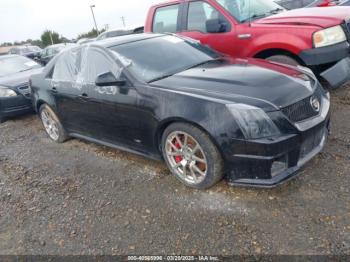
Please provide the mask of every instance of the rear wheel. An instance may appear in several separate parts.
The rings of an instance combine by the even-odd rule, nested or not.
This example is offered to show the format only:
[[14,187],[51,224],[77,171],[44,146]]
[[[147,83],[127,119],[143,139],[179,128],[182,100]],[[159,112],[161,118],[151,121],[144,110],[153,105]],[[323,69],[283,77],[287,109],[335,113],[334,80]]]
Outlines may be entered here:
[[211,187],[221,180],[223,176],[223,161],[220,153],[207,134],[198,128],[192,125],[184,123],[173,123],[164,132],[162,139],[162,148],[163,156],[170,170],[181,182],[190,187],[199,189],[203,189]]
[[275,55],[273,56],[267,57],[266,60],[276,62],[290,65],[295,66],[297,66],[301,64],[298,61],[291,57],[286,55]]
[[40,117],[41,119],[46,132],[52,140],[53,140],[58,143],[61,143],[67,140],[68,137],[64,129],[57,116],[54,112],[48,105],[45,104],[40,107],[39,111]]

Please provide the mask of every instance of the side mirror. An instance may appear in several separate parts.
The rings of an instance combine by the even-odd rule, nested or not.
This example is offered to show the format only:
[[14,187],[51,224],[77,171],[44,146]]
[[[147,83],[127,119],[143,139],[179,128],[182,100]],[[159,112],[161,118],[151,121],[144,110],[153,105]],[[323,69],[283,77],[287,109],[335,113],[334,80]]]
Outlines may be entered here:
[[217,18],[213,19],[210,19],[206,21],[206,29],[208,33],[218,33],[225,32],[226,30],[226,24],[219,22],[221,21]]
[[126,80],[122,79],[117,79],[111,72],[107,72],[102,74],[97,77],[95,82],[96,86],[122,86],[126,84]]

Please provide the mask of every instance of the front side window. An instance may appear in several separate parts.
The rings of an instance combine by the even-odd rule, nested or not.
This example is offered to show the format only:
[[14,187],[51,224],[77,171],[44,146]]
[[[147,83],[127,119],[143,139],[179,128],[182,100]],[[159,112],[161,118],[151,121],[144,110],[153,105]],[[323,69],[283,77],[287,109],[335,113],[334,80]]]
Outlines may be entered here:
[[77,48],[79,49],[72,49],[65,52],[60,56],[56,62],[52,78],[53,81],[62,81],[75,82],[77,79],[78,74],[80,73],[81,65],[81,52],[82,52],[81,48]]
[[218,3],[223,7],[239,22],[245,22],[250,20],[254,20],[260,18],[266,17],[285,10],[284,8],[273,1],[269,0],[217,0]]
[[177,24],[179,12],[179,5],[177,4],[178,5],[173,5],[159,8],[156,10],[153,22],[153,32],[158,33],[163,33],[168,32],[173,33],[177,32]]
[[198,31],[202,32],[207,33],[207,22],[214,19],[218,20],[219,23],[223,24],[228,25],[228,23],[224,17],[213,7],[207,3],[203,1],[197,1],[195,2],[191,2],[189,5],[187,30],[192,31]]
[[95,48],[86,48],[83,53],[82,66],[81,78],[80,80],[87,84],[95,84],[96,78],[100,75],[104,73],[111,72],[117,77],[119,77],[121,71],[119,67],[113,60],[109,55],[102,50]]

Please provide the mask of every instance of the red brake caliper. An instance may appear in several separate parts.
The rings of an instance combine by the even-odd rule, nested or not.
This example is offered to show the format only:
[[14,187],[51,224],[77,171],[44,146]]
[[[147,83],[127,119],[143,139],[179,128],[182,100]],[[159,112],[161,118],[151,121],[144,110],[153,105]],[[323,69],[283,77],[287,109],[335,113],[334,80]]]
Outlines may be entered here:
[[[175,162],[178,163],[182,161],[183,160],[182,156],[175,156]],[[177,149],[181,149],[181,147],[177,140],[176,139],[175,145]]]

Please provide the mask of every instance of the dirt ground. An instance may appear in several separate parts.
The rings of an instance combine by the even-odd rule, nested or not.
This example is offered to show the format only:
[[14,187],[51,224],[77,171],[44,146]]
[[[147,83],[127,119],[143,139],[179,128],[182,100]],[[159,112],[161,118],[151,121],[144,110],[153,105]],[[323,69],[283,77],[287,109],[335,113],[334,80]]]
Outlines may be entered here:
[[254,189],[230,187],[224,181],[210,190],[200,191],[187,188],[170,175],[164,164],[127,153],[74,139],[62,144],[55,144],[47,137],[37,116],[31,115],[8,121],[0,125],[0,254],[68,255],[89,254],[140,254],[144,255],[179,254],[210,254],[214,255],[251,254],[350,254],[350,84],[332,93],[333,130],[325,150],[305,167],[305,171],[295,179],[275,189]]

